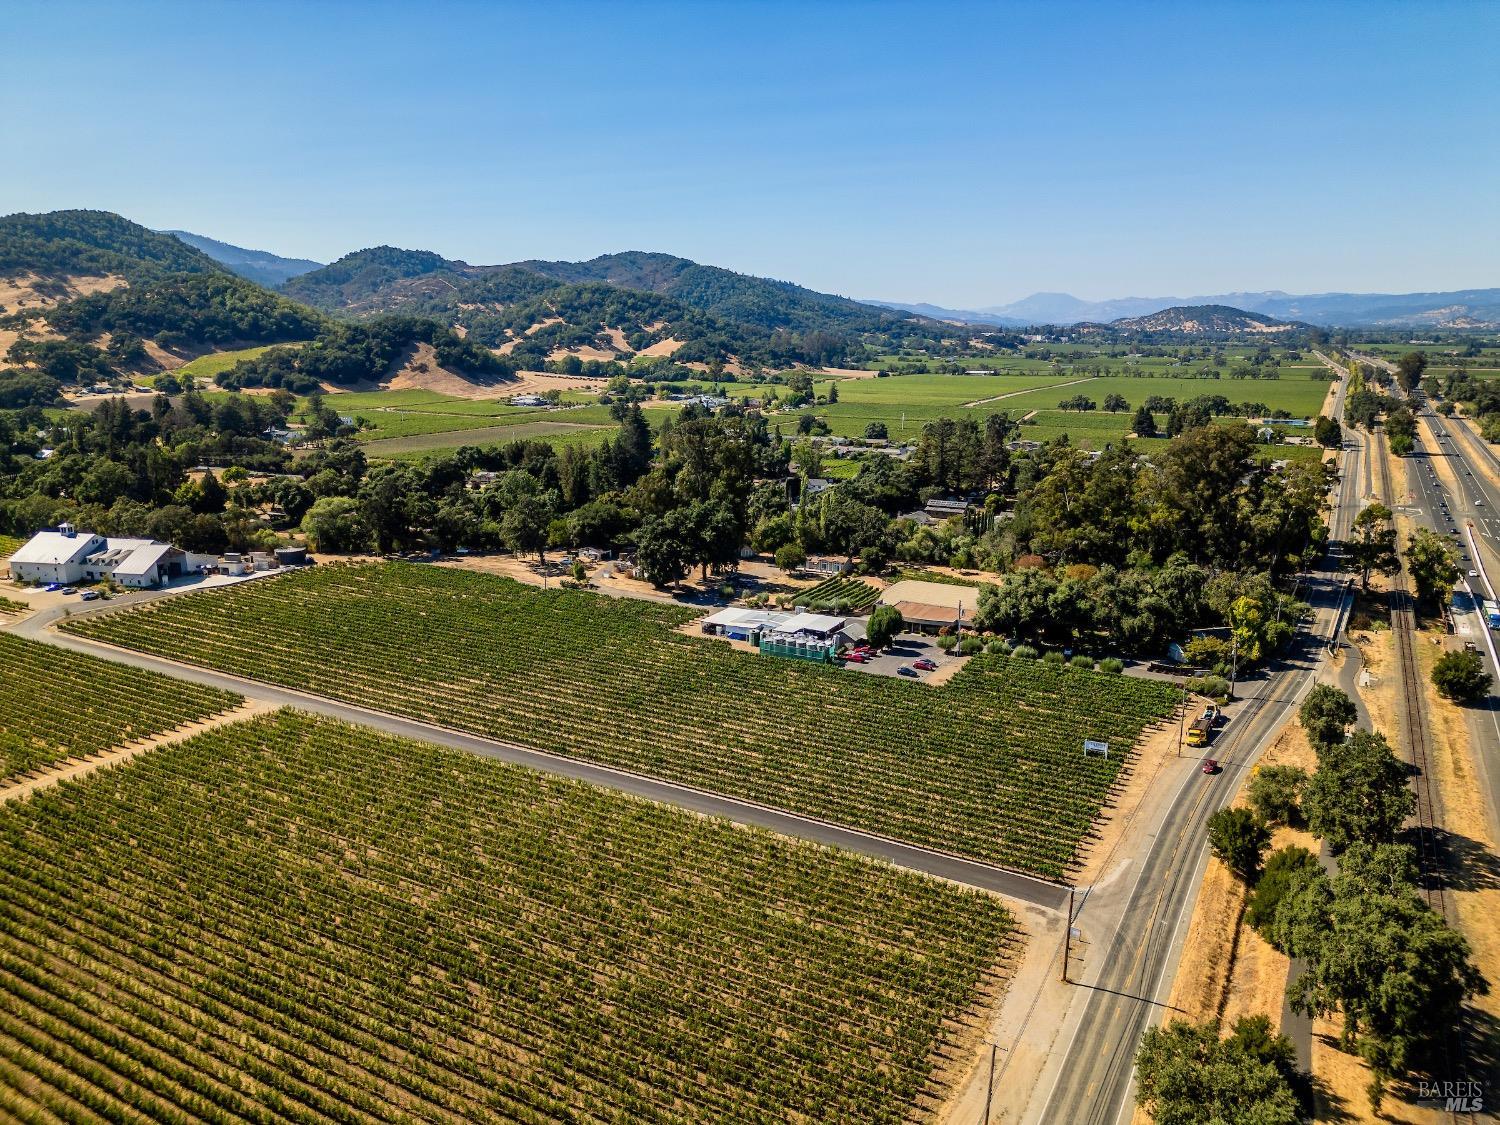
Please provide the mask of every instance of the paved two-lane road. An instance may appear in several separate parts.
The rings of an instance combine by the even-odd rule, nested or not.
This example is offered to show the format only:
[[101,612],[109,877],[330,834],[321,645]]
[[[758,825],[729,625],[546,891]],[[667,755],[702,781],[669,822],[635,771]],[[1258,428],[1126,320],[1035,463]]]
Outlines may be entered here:
[[36,640],[138,668],[226,690],[278,706],[292,707],[397,735],[452,747],[560,776],[591,783],[703,815],[718,817],[884,860],[902,867],[994,893],[1050,911],[1062,910],[1068,899],[1068,888],[1041,879],[785,811],[575,759],[563,757],[241,677],[111,646],[47,628],[64,613],[60,608],[34,615],[12,629]]

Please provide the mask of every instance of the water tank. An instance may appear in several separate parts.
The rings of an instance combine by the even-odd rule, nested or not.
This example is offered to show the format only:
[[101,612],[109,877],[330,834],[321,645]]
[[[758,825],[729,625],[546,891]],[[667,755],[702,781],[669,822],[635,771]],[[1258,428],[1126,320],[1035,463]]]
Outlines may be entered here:
[[276,562],[281,566],[301,566],[307,563],[306,547],[296,546],[275,548],[274,554]]

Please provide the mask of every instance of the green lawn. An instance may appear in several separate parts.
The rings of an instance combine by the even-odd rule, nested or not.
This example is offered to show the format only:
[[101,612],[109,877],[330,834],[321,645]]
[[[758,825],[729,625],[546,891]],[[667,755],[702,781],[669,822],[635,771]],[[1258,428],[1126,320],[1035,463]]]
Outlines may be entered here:
[[365,442],[363,448],[368,457],[378,458],[415,459],[430,453],[467,446],[488,446],[523,440],[544,440],[559,448],[571,445],[592,446],[615,434],[615,427],[541,421],[533,421],[507,425],[487,425],[385,438]]
[[213,353],[196,358],[171,373],[178,377],[191,376],[196,379],[210,381],[217,375],[230,369],[239,361],[252,359],[264,353],[274,346],[294,347],[306,341],[292,341],[284,344],[261,346]]

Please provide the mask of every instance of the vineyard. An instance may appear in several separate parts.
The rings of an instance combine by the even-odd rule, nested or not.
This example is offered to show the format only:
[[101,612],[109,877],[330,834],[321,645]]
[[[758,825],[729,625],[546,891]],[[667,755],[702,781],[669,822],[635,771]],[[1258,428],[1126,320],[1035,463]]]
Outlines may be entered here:
[[8,535],[0,534],[0,559],[7,558],[16,552],[23,545],[24,540]]
[[100,752],[133,740],[161,734],[239,705],[241,698],[225,692],[140,671],[0,632],[0,783],[23,773],[67,758]]
[[33,1121],[254,1121],[899,1122],[932,1118],[979,1033],[979,1006],[994,1000],[1015,957],[1012,921],[997,900],[877,864],[449,750],[287,711],[210,731],[136,759],[129,767],[56,788],[0,813],[0,1118]]
[[[1146,725],[1170,712],[1176,692],[1165,684],[993,656],[976,657],[943,688],[758,657],[672,630],[697,616],[694,609],[574,591],[541,591],[496,576],[394,563],[329,566],[219,590],[185,594],[135,609],[71,622],[65,628],[84,635],[535,748],[628,769],[1039,874],[1061,877],[1097,815],[1125,756]],[[1105,739],[1118,749],[1107,759],[1081,755],[1083,737]]]
[[807,608],[811,612],[838,612],[843,613],[860,611],[873,606],[879,597],[879,589],[858,579],[840,576],[827,579],[810,588],[798,592],[789,600]]
[[26,613],[30,608],[28,603],[0,595],[0,614],[15,615]]

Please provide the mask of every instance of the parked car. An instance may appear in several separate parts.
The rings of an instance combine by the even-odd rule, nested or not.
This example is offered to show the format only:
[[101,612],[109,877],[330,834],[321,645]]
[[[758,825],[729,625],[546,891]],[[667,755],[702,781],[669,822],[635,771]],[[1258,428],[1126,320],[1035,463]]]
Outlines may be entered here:
[[1209,775],[1216,774],[1219,770],[1219,763],[1215,758],[1204,759],[1202,766],[1202,773]]
[[61,584],[56,582],[48,584],[43,588],[45,592],[54,592],[61,589]]
[[1475,569],[1471,569],[1467,572],[1467,576],[1472,579],[1479,577],[1479,572]]
[[100,596],[99,592],[95,590],[87,590],[82,593],[81,600],[86,601],[90,601],[98,599]]
[[923,671],[934,671],[937,667],[936,663],[926,657],[913,661],[913,667]]
[[902,665],[898,670],[898,675],[915,678],[919,677],[918,671],[914,667]]
[[860,651],[850,651],[843,654],[844,661],[848,663],[863,664],[867,663],[869,659],[868,654]]
[[69,586],[62,588],[60,592],[64,595],[72,595],[78,593],[77,588]]

